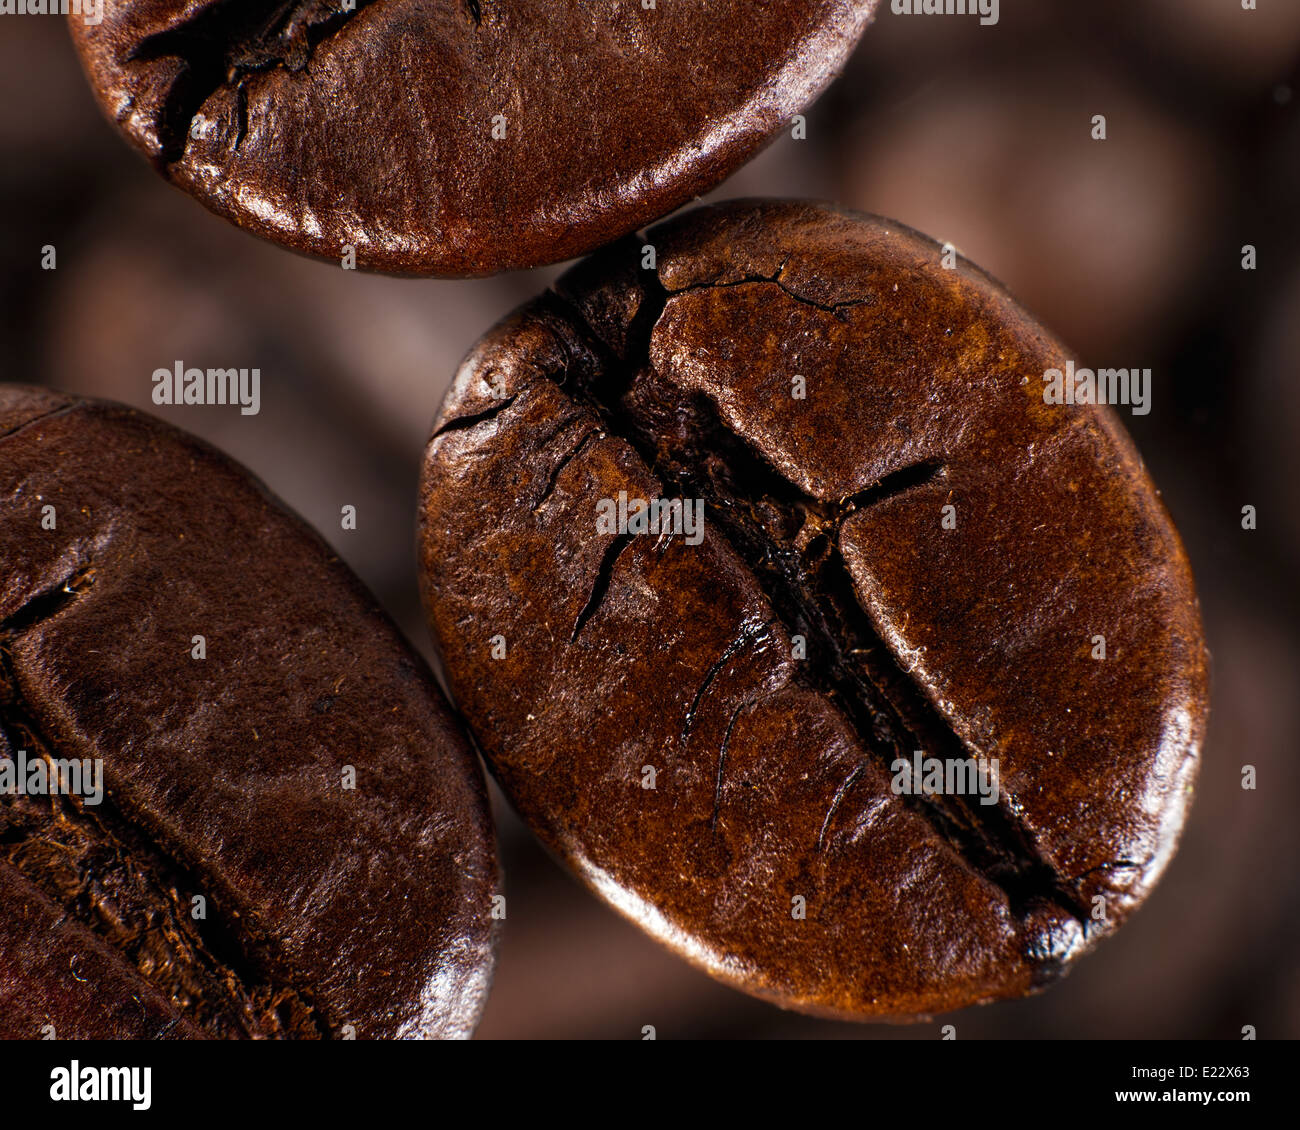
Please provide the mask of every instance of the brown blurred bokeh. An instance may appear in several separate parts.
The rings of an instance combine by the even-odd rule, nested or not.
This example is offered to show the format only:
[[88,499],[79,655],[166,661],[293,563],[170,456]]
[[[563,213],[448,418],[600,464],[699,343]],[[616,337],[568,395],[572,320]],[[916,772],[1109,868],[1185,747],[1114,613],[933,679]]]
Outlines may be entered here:
[[[950,1018],[962,1037],[1239,1038],[1245,1024],[1264,1037],[1300,1037],[1300,693],[1297,579],[1300,552],[1300,3],[1264,0],[1251,12],[1234,0],[1003,0],[997,26],[962,17],[898,17],[884,9],[843,77],[810,113],[808,140],[783,137],[714,195],[813,196],[889,216],[955,246],[1006,284],[1090,365],[1152,367],[1155,375],[1151,415],[1125,418],[1184,536],[1198,579],[1213,662],[1213,714],[1197,802],[1179,854],[1148,906],[1059,985],[1033,999],[967,1010]],[[0,300],[4,377],[116,399],[160,414],[239,458],[326,535],[427,655],[414,575],[414,487],[425,433],[458,361],[481,331],[554,278],[555,268],[472,282],[396,281],[306,261],[238,232],[167,186],[99,119],[59,18],[6,17],[0,47]],[[480,1036],[638,1038],[645,1024],[670,1037],[935,1037],[939,1021],[905,1026],[828,1023],[785,1013],[715,984],[650,941],[583,890],[541,852],[496,797],[510,911],[497,979]],[[192,366],[260,366],[264,404],[255,418],[224,408],[154,409],[150,374],[179,359]],[[358,507],[359,529],[340,529],[342,505]],[[1258,508],[1258,530],[1242,530],[1242,506]],[[1242,270],[1242,245],[1257,247],[1258,269]],[[1091,139],[1093,115],[1106,115],[1107,141]],[[1245,764],[1257,767],[1258,789],[1240,787]],[[41,270],[43,246],[56,247],[57,270]]]

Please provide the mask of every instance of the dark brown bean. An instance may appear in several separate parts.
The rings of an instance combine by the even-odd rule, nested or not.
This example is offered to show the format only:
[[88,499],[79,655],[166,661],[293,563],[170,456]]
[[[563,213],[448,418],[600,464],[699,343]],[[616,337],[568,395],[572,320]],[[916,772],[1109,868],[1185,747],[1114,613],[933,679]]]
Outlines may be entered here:
[[167,178],[242,227],[308,254],[340,260],[352,247],[357,265],[389,272],[462,276],[553,262],[584,253],[668,212],[723,180],[815,97],[843,65],[875,9],[875,0],[671,0],[649,7],[637,0],[592,4],[543,0],[358,0],[350,12],[336,0],[302,0],[268,9],[252,0],[206,0],[198,5],[128,0],[108,5],[99,26],[72,17],[72,30],[101,107]]
[[[10,385],[0,390],[0,756],[0,1037],[121,1038],[174,1036],[356,1038],[463,1036],[471,1033],[484,1002],[493,964],[494,849],[481,771],[422,662],[330,549],[242,469],[192,437],[126,408]],[[82,761],[83,776],[64,792],[48,787],[55,759]]]
[[[698,210],[651,233],[658,269],[645,270],[638,240],[579,264],[557,287],[487,334],[461,368],[428,447],[420,501],[424,599],[454,694],[507,793],[530,826],[607,901],[718,978],[784,1005],[837,1016],[919,1015],[1042,987],[1134,911],[1170,860],[1191,795],[1206,717],[1206,659],[1192,579],[1178,538],[1114,410],[1045,403],[1043,375],[1069,356],[985,275],[914,233],[882,220],[799,203],[744,203]],[[597,514],[624,491],[629,499],[704,500],[703,540],[596,525]],[[946,772],[908,793],[909,765],[919,749]],[[984,776],[960,780],[982,758]]]

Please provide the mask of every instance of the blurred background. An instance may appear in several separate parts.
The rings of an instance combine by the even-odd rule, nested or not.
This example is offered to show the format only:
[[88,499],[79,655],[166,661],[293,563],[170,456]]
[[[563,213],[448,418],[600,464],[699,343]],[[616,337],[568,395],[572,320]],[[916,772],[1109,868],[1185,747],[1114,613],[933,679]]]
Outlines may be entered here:
[[[1123,415],[1185,539],[1199,584],[1213,664],[1213,709],[1199,792],[1179,855],[1145,909],[1058,985],[1034,999],[980,1007],[917,1025],[848,1024],[791,1015],[710,981],[628,925],[557,868],[495,795],[510,915],[480,1038],[638,1038],[647,1023],[663,1038],[935,1038],[939,1023],[956,1023],[960,1038],[1238,1038],[1247,1023],[1263,1038],[1300,1036],[1300,597],[1300,1],[1260,0],[1254,12],[1234,0],[1006,0],[995,27],[967,17],[893,16],[886,1],[841,80],[811,110],[806,141],[784,136],[712,196],[809,196],[892,217],[954,246],[1001,280],[1088,365],[1152,367],[1155,403],[1149,416]],[[414,491],[425,434],[458,362],[481,331],[552,281],[558,268],[461,283],[387,279],[307,261],[237,231],[161,181],[98,115],[60,18],[5,18],[0,54],[0,336],[5,378],[115,399],[161,415],[232,453],[328,537],[427,656],[414,573]],[[150,374],[181,359],[193,367],[260,366],[263,411],[248,418],[229,408],[155,409]],[[341,505],[358,507],[359,529],[340,530]],[[1091,139],[1092,115],[1106,115],[1108,140]],[[1258,789],[1240,788],[1244,764],[1257,767]],[[57,270],[41,270],[43,245],[57,248]],[[1257,507],[1258,529],[1242,530],[1241,508]],[[1257,248],[1257,270],[1242,270],[1243,245]]]

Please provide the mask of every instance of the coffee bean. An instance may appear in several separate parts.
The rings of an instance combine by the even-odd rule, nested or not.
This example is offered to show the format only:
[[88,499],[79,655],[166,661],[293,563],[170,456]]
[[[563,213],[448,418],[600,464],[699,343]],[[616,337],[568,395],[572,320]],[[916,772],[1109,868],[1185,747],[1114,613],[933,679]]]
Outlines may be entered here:
[[482,1009],[493,962],[492,901],[497,877],[481,770],[425,668],[362,587],[320,539],[235,463],[185,434],[120,406],[10,385],[0,387],[0,560],[0,892],[0,1037],[118,1038],[181,1036],[308,1038],[466,1036]]
[[1137,908],[1170,860],[1190,800],[1206,718],[1206,659],[1192,579],[1176,531],[1111,407],[1046,403],[1044,373],[1073,359],[986,275],[923,237],[884,220],[798,203],[744,203],[698,210],[650,233],[658,269],[642,270],[636,239],[578,265],[556,287],[488,333],[462,366],[427,449],[421,494],[422,588],[452,690],[505,790],[534,831],[609,903],[719,979],[786,1006],[835,1016],[918,1015],[1029,992],[1050,981]]
[[706,191],[746,161],[779,129],[797,129],[793,119],[839,71],[874,12],[876,0],[668,0],[651,6],[635,0],[590,4],[510,0],[360,0],[349,10],[336,0],[298,0],[273,11],[247,0],[208,0],[184,8],[127,0],[107,6],[99,26],[72,17],[73,36],[101,106],[165,177],[238,225],[307,254],[343,261],[351,248],[360,267],[409,274],[476,275],[573,258],[633,230]]

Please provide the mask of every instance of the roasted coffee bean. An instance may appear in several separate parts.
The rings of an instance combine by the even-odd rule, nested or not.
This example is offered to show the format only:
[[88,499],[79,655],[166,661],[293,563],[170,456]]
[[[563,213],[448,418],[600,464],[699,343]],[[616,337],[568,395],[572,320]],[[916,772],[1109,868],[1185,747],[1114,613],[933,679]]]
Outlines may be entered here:
[[0,385],[0,755],[0,1037],[119,1038],[179,1037],[364,1038],[468,1036],[482,1008],[493,964],[494,850],[481,770],[426,669],[363,588],[322,541],[239,466],[195,439],[125,407]]
[[351,248],[358,266],[397,273],[463,276],[554,262],[585,253],[669,212],[715,185],[752,156],[779,129],[799,129],[793,119],[838,72],[873,14],[877,0],[669,0],[652,6],[637,0],[359,0],[349,9],[338,0],[302,0],[269,6],[249,0],[126,0],[108,5],[98,26],[71,16],[73,34],[100,105],[164,176],[215,211],[251,231],[307,254],[346,261]]
[[658,269],[642,271],[639,241],[629,240],[575,267],[555,288],[488,333],[461,368],[428,445],[420,498],[423,595],[452,689],[501,784],[531,827],[605,900],[719,979],[784,1005],[822,1014],[915,1016],[1032,991],[1050,981],[1143,902],[1174,851],[1196,775],[1206,715],[1206,659],[1192,579],[1177,534],[1112,408],[1052,403],[1044,374],[1072,359],[986,275],[923,237],[884,220],[798,203],[746,203],[700,209],[650,233]]

